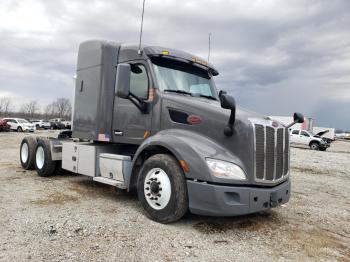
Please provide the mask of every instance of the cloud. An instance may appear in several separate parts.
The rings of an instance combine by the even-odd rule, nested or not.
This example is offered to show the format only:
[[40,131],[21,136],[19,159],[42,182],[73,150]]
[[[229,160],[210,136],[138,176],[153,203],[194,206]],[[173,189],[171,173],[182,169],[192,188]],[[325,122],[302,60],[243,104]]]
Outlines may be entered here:
[[[316,123],[350,129],[350,121],[346,121],[350,107],[350,29],[350,2],[345,0],[325,1],[320,0],[274,1],[270,0],[232,1],[212,0],[179,2],[174,0],[152,1],[146,0],[143,43],[178,48],[206,58],[208,49],[208,32],[212,33],[211,61],[219,69],[220,75],[216,78],[217,88],[227,90],[234,95],[239,105],[270,115],[290,115],[295,111],[300,111],[309,116],[315,118]],[[52,1],[36,0],[21,1],[17,0],[2,0],[0,6],[0,91],[10,93],[25,99],[38,99],[43,105],[60,96],[71,97],[72,93],[77,50],[80,42],[90,38],[107,39],[127,43],[138,43],[142,1],[112,0],[105,1],[59,0]]]

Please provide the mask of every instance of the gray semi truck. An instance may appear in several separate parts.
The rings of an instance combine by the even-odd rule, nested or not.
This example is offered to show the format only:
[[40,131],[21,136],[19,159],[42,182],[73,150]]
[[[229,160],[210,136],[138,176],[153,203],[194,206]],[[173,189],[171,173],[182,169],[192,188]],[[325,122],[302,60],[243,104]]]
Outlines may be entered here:
[[[61,169],[90,177],[95,181],[107,184],[130,191],[136,191],[147,216],[156,221],[163,223],[169,223],[178,220],[188,211],[197,214],[215,216],[230,216],[254,213],[286,203],[290,197],[289,139],[288,128],[280,123],[262,115],[236,107],[234,98],[223,91],[217,92],[213,78],[219,73],[213,66],[202,59],[182,51],[152,46],[139,47],[111,42],[93,40],[84,42],[80,45],[78,55],[72,129],[72,132],[63,132],[56,138],[51,138],[28,136],[23,139],[20,149],[20,160],[24,169],[36,169],[38,175],[45,177],[59,173]],[[304,118],[301,114],[294,113],[294,123],[302,122]]]

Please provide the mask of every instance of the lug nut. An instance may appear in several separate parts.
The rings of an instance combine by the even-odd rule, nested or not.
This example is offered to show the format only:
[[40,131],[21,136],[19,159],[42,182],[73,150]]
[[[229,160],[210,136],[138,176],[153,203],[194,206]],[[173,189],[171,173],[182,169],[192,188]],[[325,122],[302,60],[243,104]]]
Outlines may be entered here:
[[148,193],[147,196],[150,196],[152,194]]
[[161,197],[161,194],[156,195],[159,197]]
[[149,190],[149,187],[144,188],[147,190]]
[[149,185],[150,183],[151,182],[147,182],[145,183]]

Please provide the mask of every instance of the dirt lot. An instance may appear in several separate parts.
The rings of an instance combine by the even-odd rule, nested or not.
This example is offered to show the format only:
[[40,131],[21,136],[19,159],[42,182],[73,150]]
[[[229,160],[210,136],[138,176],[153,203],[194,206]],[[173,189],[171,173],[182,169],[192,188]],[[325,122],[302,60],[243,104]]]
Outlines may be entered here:
[[14,133],[0,133],[0,261],[9,261],[163,261],[183,260],[190,261],[275,260],[331,260],[350,261],[350,142],[335,142],[327,152],[321,152],[293,148],[291,157],[292,177],[292,198],[286,206],[249,216],[224,218],[216,218],[188,215],[178,223],[167,225],[155,223],[145,217],[135,196],[109,186],[96,183],[85,177],[66,174],[50,178],[38,177],[35,171],[25,171],[21,169],[18,158],[20,141],[26,134]]

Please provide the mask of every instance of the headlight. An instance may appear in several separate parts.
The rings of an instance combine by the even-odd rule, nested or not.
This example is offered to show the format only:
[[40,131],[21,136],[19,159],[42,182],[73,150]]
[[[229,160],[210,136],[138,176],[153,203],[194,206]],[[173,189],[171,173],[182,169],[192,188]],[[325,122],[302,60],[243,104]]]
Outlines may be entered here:
[[206,161],[209,168],[214,176],[219,178],[230,179],[241,180],[245,180],[247,179],[245,174],[243,170],[237,165],[229,162],[215,159],[207,158]]

